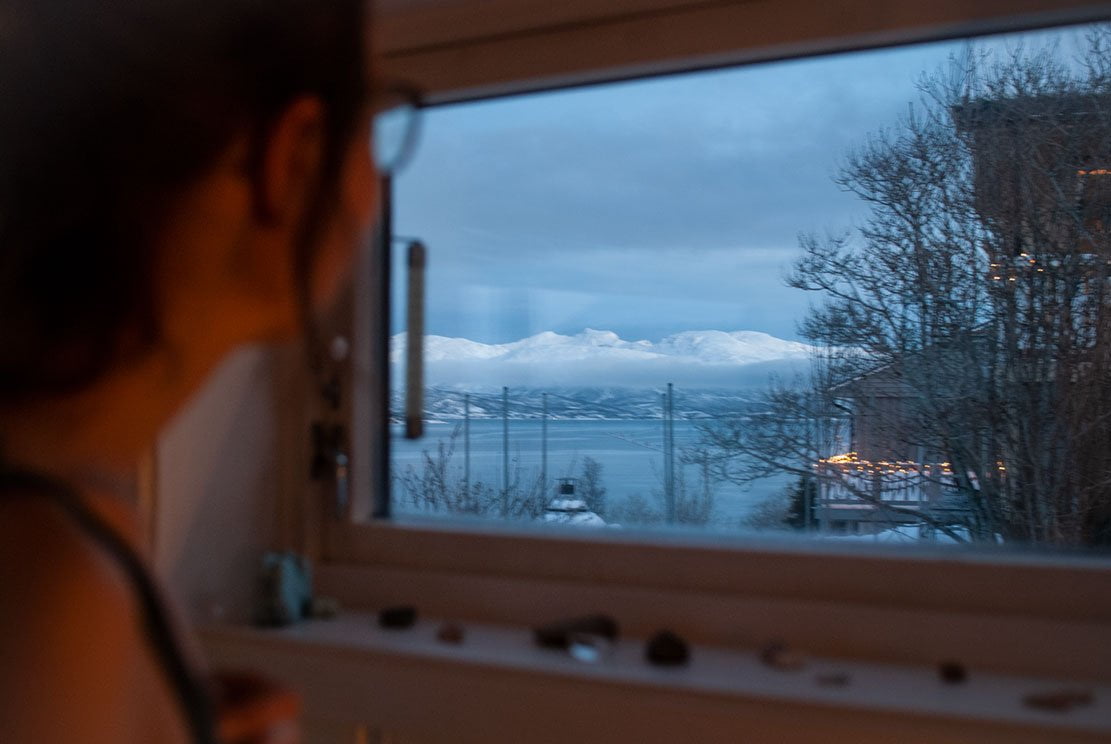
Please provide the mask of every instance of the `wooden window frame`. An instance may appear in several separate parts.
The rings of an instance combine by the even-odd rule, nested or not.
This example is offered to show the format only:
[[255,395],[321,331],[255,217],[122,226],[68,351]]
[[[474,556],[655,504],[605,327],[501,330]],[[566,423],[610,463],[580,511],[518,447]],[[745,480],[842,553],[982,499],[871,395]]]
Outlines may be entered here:
[[[1098,557],[1044,553],[824,544],[721,538],[693,533],[617,534],[481,523],[449,524],[411,519],[371,519],[386,483],[384,453],[388,326],[385,319],[388,264],[382,242],[365,250],[355,289],[351,375],[352,497],[347,520],[323,514],[320,490],[313,490],[312,540],[323,586],[354,605],[375,606],[419,594],[440,615],[529,624],[556,610],[615,608],[642,629],[674,623],[710,643],[753,642],[785,632],[817,652],[919,664],[950,652],[992,669],[1104,679],[1111,666],[1111,645],[1101,642],[1111,624],[1111,563]],[[512,1],[495,0],[481,9],[477,3],[428,6],[407,13],[399,3],[380,22],[384,72],[422,85],[438,103],[685,70],[1111,18],[1111,3],[1052,0],[895,0],[880,4],[873,0],[689,2],[674,0],[622,0],[609,13],[588,0],[568,2],[530,26],[528,14],[509,14]],[[732,612],[756,613],[741,633]]]

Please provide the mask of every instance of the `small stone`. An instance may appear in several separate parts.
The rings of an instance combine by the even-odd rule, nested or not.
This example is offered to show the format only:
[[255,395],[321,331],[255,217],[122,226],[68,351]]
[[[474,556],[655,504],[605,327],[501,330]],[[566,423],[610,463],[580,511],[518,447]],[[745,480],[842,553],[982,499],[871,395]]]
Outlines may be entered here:
[[608,615],[596,614],[562,620],[547,624],[534,629],[534,641],[539,647],[564,650],[569,648],[572,637],[578,634],[586,634],[599,636],[613,642],[617,640],[619,633],[617,621]]
[[580,662],[591,664],[598,663],[611,654],[614,643],[609,639],[601,635],[586,633],[575,633],[570,636],[567,652],[570,656]]
[[820,673],[815,676],[815,680],[818,685],[828,687],[844,687],[849,685],[851,681],[851,675],[846,672],[827,672],[825,673]]
[[465,636],[465,631],[460,625],[453,623],[444,623],[439,628],[436,636],[439,641],[446,644],[459,644],[463,643]]
[[967,681],[968,677],[968,672],[964,665],[954,661],[946,661],[938,665],[938,673],[941,680],[947,684],[961,684]]
[[1077,707],[1084,707],[1093,704],[1094,696],[1091,691],[1078,689],[1064,689],[1062,690],[1026,695],[1023,699],[1023,705],[1030,708],[1055,712],[1067,712]]
[[410,628],[415,624],[417,616],[416,608],[412,606],[397,606],[383,609],[378,614],[378,623],[380,627],[387,629],[406,629]]
[[680,666],[688,663],[690,656],[688,644],[679,635],[667,630],[663,630],[651,637],[646,646],[646,657],[650,664],[661,666]]
[[337,599],[330,597],[314,597],[311,602],[310,609],[310,616],[315,619],[334,619],[339,613],[340,606]]
[[760,657],[762,663],[769,667],[784,671],[793,671],[801,669],[806,666],[806,659],[804,655],[789,647],[785,642],[775,641],[768,644],[761,650]]

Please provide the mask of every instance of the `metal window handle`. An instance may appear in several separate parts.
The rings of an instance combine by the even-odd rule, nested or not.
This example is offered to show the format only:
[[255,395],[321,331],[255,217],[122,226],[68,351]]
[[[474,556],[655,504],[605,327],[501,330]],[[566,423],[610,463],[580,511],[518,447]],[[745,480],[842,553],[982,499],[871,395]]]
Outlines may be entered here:
[[406,362],[405,437],[409,439],[420,439],[423,435],[424,383],[424,360],[423,356],[425,276],[427,263],[427,249],[421,241],[415,240],[408,243],[408,287],[407,310]]

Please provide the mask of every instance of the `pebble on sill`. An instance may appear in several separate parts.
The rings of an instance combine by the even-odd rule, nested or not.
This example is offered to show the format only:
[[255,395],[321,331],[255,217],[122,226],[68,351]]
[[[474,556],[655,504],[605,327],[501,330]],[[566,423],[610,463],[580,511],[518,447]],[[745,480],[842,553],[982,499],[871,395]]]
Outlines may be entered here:
[[947,684],[961,684],[967,681],[968,677],[968,673],[966,668],[963,664],[953,661],[947,661],[938,664],[938,673],[941,681]]
[[851,682],[851,675],[846,672],[826,672],[815,675],[815,682],[819,685],[825,687],[847,687]]
[[596,634],[578,633],[570,637],[568,648],[568,654],[577,661],[589,664],[596,664],[606,659],[612,654],[613,642],[607,638]]
[[533,632],[536,645],[545,648],[566,650],[570,647],[572,639],[577,635],[587,635],[598,636],[612,642],[616,641],[619,635],[619,627],[616,621],[608,615],[596,614],[556,621],[536,628]]
[[760,656],[761,662],[766,666],[783,671],[795,671],[806,667],[806,656],[781,641],[773,641],[765,646],[761,651]]
[[455,645],[463,643],[465,638],[465,632],[462,626],[457,624],[448,622],[441,625],[437,632],[437,640],[442,643]]
[[1064,689],[1055,691],[1025,695],[1023,699],[1023,705],[1030,708],[1063,713],[1078,707],[1086,707],[1094,704],[1094,696],[1091,691],[1079,689]]
[[676,634],[667,630],[663,630],[651,637],[646,646],[646,657],[650,664],[661,666],[679,666],[687,664],[690,658],[690,651],[686,641]]
[[415,624],[417,617],[417,612],[415,607],[409,606],[395,606],[380,610],[377,617],[378,624],[381,628],[388,629],[406,629],[410,628]]

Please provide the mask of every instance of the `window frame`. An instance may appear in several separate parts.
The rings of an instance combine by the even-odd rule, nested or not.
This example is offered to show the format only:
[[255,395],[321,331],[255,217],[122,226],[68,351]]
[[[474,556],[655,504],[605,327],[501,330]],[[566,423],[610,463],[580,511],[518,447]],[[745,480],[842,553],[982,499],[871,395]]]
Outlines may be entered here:
[[[363,252],[356,279],[351,374],[352,496],[346,520],[324,516],[317,522],[321,583],[349,604],[367,606],[405,599],[406,591],[419,591],[442,615],[505,622],[531,623],[548,607],[589,609],[590,602],[609,602],[647,627],[655,621],[692,629],[694,637],[721,644],[772,636],[792,612],[813,612],[818,620],[793,624],[793,639],[817,652],[921,663],[951,648],[962,649],[971,661],[991,668],[1104,679],[1111,664],[1111,650],[1097,640],[1111,627],[1111,562],[1091,555],[906,546],[725,539],[713,535],[595,532],[484,523],[439,523],[411,518],[387,520],[381,497],[388,487],[389,243],[380,238]],[[381,31],[405,27],[404,43],[383,49],[385,73],[426,87],[434,104],[689,70],[1111,18],[1111,3],[1050,0],[941,0],[933,4],[894,0],[879,8],[865,0],[840,0],[816,8],[804,0],[684,3],[644,0],[641,15],[628,9],[624,15],[499,32],[477,22],[453,35],[446,30],[459,6],[412,15],[385,16]],[[764,608],[740,635],[725,618],[706,618],[713,609]],[[890,623],[909,622],[920,635],[915,648],[901,649]],[[382,233],[389,236],[389,182],[385,182]],[[825,618],[852,625],[852,631],[838,639]],[[989,626],[996,630],[990,643],[977,640]],[[1013,648],[1031,649],[1024,659],[1014,659]],[[494,2],[486,11],[491,18],[505,2]]]

